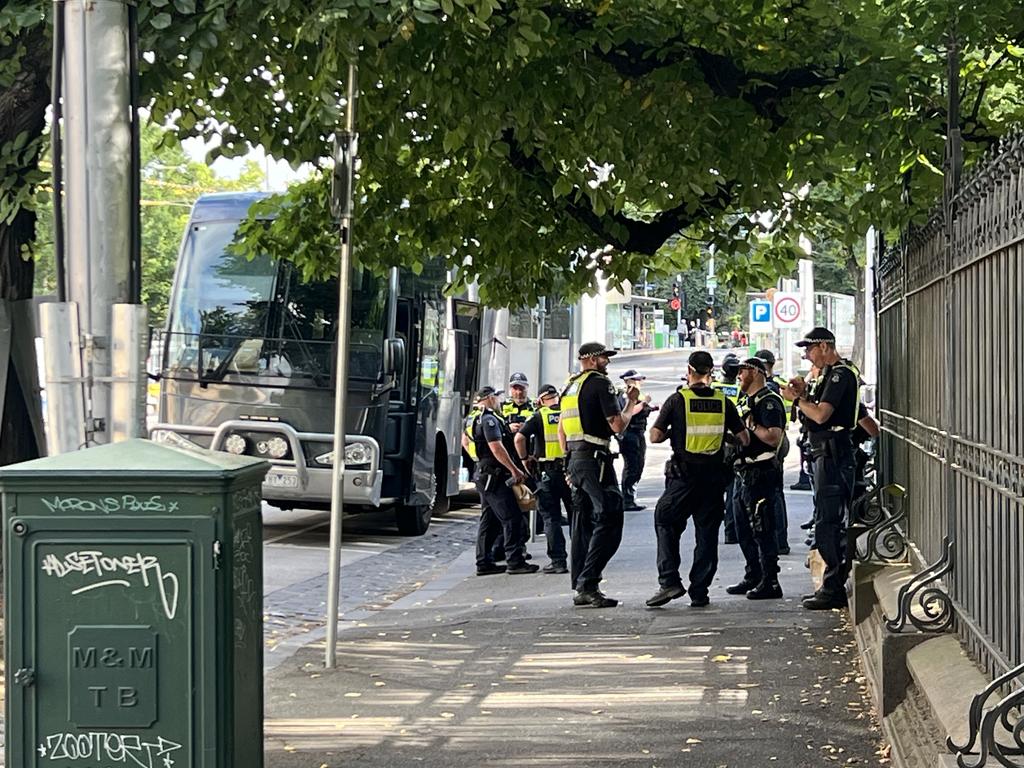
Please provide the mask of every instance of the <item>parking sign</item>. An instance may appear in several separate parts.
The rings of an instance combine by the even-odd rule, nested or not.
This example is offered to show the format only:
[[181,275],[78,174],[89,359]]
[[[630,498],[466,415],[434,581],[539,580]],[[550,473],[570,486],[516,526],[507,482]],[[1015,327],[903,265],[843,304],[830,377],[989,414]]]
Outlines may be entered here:
[[803,316],[800,293],[788,293],[776,292],[773,298],[773,310],[772,314],[775,327],[780,328],[794,327],[803,323]]
[[750,303],[749,325],[751,333],[769,333],[773,330],[772,313],[772,305],[770,301],[766,300],[752,300]]

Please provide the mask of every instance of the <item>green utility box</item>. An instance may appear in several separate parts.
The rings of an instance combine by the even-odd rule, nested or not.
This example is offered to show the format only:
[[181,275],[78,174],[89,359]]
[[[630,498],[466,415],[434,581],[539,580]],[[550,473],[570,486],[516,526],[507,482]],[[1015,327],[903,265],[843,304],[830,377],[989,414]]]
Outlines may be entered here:
[[186,451],[140,439],[0,468],[3,505],[4,589],[6,604],[6,765],[21,768],[258,768],[263,765],[261,485],[268,463],[224,453]]

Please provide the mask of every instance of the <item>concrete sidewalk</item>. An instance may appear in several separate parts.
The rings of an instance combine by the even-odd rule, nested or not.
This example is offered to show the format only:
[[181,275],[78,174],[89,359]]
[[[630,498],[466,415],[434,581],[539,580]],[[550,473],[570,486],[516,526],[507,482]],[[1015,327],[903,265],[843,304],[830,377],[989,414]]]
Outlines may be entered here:
[[[661,482],[654,469],[641,484],[640,498],[649,510],[628,514],[623,544],[606,573],[603,589],[623,602],[617,609],[574,609],[567,576],[474,576],[471,552],[457,559],[444,576],[386,609],[346,626],[340,638],[338,669],[323,670],[323,643],[307,646],[266,677],[266,753],[268,768],[437,766],[447,768],[486,766],[679,766],[743,768],[886,764],[844,612],[810,613],[799,607],[800,594],[810,591],[803,534],[796,526],[810,514],[808,494],[789,494],[793,554],[782,559],[785,600],[755,603],[723,592],[742,574],[742,559],[736,546],[721,546],[722,562],[709,609],[690,609],[687,597],[652,611],[642,603],[657,588],[651,511]],[[684,570],[689,564],[693,535],[684,535]],[[531,546],[538,563],[545,563],[542,540]],[[659,467],[659,450],[651,450],[652,467]]]

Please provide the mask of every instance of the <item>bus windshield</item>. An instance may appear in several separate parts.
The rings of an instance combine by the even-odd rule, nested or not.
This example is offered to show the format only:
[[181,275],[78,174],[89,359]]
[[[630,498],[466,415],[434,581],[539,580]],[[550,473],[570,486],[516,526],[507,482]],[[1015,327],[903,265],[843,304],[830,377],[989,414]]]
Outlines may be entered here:
[[[203,381],[222,381],[279,386],[333,387],[335,342],[337,330],[337,279],[304,283],[294,263],[263,256],[250,260],[227,251],[238,227],[237,221],[191,224],[179,264],[176,292],[171,309],[166,367],[167,375],[195,377]],[[353,273],[349,373],[352,379],[377,380],[381,373],[388,295],[387,280],[360,269]]]

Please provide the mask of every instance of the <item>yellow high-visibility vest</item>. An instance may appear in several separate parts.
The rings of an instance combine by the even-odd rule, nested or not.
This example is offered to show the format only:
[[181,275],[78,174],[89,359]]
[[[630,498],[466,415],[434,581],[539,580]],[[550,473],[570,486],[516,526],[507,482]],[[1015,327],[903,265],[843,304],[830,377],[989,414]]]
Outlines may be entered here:
[[539,411],[543,423],[544,455],[544,461],[551,461],[565,456],[559,441],[559,422],[561,413],[559,409],[548,407],[541,407]]
[[560,419],[567,442],[577,442],[581,441],[606,448],[611,444],[609,439],[586,434],[582,424],[579,408],[579,394],[582,386],[590,376],[597,376],[607,381],[607,377],[594,370],[587,370],[571,378],[561,397],[561,414]]
[[475,405],[469,413],[465,422],[465,427],[464,431],[468,438],[468,443],[467,452],[474,461],[478,460],[477,452],[473,434],[477,420],[484,411]]
[[510,416],[520,416],[527,420],[533,416],[534,412],[529,402],[519,405],[511,401],[507,401],[502,404],[501,411],[502,415],[508,420]]
[[715,388],[712,396],[699,396],[687,387],[680,387],[678,391],[684,400],[685,409],[686,431],[685,450],[689,453],[707,455],[713,455],[721,449],[724,442],[725,428],[726,395],[719,388]]
[[738,382],[730,384],[723,382],[716,381],[711,383],[711,388],[721,392],[732,401],[734,405],[736,405],[740,396],[740,390]]

